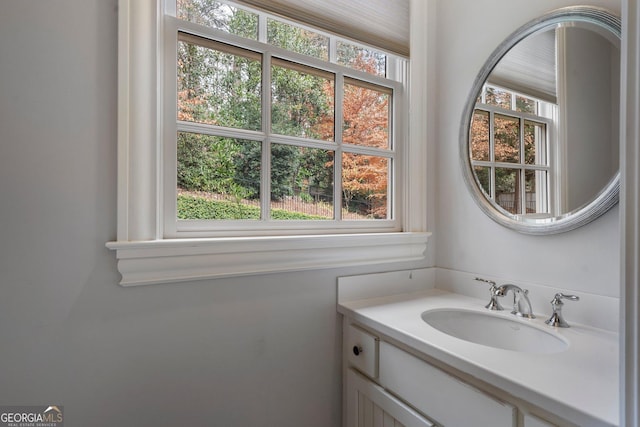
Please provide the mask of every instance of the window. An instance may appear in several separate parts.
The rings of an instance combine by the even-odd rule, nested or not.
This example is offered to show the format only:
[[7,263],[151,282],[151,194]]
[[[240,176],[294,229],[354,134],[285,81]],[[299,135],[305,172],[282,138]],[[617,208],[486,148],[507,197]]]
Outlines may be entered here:
[[[175,39],[176,46],[166,50],[166,116],[175,116],[175,129],[164,133],[167,152],[165,171],[170,175],[175,169],[175,185],[167,180],[164,189],[165,215],[164,236],[235,236],[239,234],[270,235],[299,234],[301,228],[307,232],[322,233],[360,230],[400,231],[398,194],[403,183],[394,177],[403,163],[397,153],[402,142],[396,135],[395,117],[402,113],[402,75],[393,76],[392,64],[403,65],[404,59],[261,13],[215,1],[177,0],[175,16],[165,16],[166,37]],[[265,35],[260,32],[261,25],[266,25]]]
[[477,181],[487,196],[501,209],[512,215],[527,215],[550,216],[552,203],[551,192],[553,178],[549,158],[549,135],[553,127],[552,115],[555,105],[491,85],[485,85],[474,110],[471,133],[471,163]]
[[[119,131],[118,239],[106,245],[116,251],[123,285],[169,282],[259,273],[422,260],[429,233],[424,232],[425,154],[422,138],[412,145],[408,139],[407,89],[408,61],[401,57],[266,13],[219,1],[183,0],[159,1],[158,9],[130,0],[119,0]],[[156,26],[148,26],[157,17]]]

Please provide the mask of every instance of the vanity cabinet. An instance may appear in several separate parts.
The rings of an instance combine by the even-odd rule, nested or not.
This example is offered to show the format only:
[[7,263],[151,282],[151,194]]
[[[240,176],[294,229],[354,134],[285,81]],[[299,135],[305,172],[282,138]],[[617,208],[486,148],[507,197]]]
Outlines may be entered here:
[[345,427],[414,427],[438,426],[449,427],[472,426],[513,427],[551,427],[555,426],[529,413],[529,409],[521,404],[500,399],[475,384],[471,385],[446,371],[429,363],[388,341],[381,334],[368,330],[345,317],[343,328],[345,403]]

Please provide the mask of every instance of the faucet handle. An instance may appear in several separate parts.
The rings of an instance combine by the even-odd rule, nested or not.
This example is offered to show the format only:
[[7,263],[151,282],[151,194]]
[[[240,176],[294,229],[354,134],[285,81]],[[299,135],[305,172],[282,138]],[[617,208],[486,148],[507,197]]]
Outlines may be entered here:
[[546,323],[552,326],[563,327],[570,327],[568,323],[564,319],[562,313],[562,307],[564,304],[561,300],[566,299],[572,301],[579,301],[579,297],[575,295],[569,295],[561,293],[556,293],[554,297],[551,301],[553,312],[551,316],[545,323]]
[[497,293],[497,286],[495,281],[484,279],[476,276],[475,280],[491,284],[491,286],[489,290],[490,294],[490,302],[484,307],[490,310],[496,311],[500,311],[505,310],[500,304],[497,298],[498,297]]
[[491,284],[492,286],[492,288],[496,286],[496,282],[491,280],[486,279],[478,277],[474,277],[476,278],[474,280]]
[[564,304],[561,299],[566,299],[572,301],[579,301],[579,296],[574,295],[570,295],[562,293],[556,293],[554,297],[551,302],[552,306],[561,306]]

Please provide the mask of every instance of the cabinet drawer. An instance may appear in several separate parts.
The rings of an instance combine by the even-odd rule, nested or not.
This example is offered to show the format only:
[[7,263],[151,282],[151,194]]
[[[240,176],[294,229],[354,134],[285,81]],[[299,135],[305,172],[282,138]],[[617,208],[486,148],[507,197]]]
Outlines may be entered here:
[[448,427],[471,426],[515,427],[517,410],[513,406],[497,400],[435,367],[383,341],[380,345],[379,367],[380,371],[380,382],[384,388],[390,390],[417,409],[441,425]]
[[349,365],[355,368],[366,375],[372,378],[377,378],[378,374],[378,346],[379,342],[378,338],[358,327],[349,323],[345,323],[344,340],[344,347]]

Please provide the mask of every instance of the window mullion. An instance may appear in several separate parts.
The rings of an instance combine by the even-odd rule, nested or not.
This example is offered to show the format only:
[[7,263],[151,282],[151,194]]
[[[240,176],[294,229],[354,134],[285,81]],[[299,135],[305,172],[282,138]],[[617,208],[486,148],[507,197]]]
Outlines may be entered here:
[[[518,173],[520,174],[520,198],[521,208],[522,214],[526,214],[526,176],[524,164],[526,163],[525,158],[524,127],[524,120],[521,116],[518,119],[518,133],[520,150],[520,163],[521,167]],[[515,103],[515,94],[513,94],[513,100]]]
[[177,131],[181,131],[206,135],[218,136],[232,138],[238,138],[252,140],[260,140],[264,139],[264,132],[260,131],[249,130],[219,126],[194,122],[184,121],[178,120],[176,123]]
[[169,15],[175,17],[176,15],[176,1],[164,0],[161,5],[162,11],[165,15]]
[[270,210],[271,190],[271,146],[272,142],[271,137],[271,75],[271,55],[268,51],[263,54],[262,68],[262,89],[261,93],[262,109],[262,113],[261,117],[262,123],[262,129],[266,137],[262,140],[261,161],[262,166],[261,171],[261,193],[260,197],[261,213],[261,220],[269,220],[271,214]]
[[496,195],[495,188],[496,175],[495,158],[495,113],[492,109],[489,112],[489,160],[493,166],[490,169],[490,198],[495,200]]
[[388,58],[385,62],[385,77],[393,80],[397,80],[397,77],[400,72],[398,64],[395,58]]
[[495,111],[489,111],[489,161],[493,163],[496,161],[495,158]]
[[331,63],[337,63],[337,40],[335,36],[330,36],[329,39],[329,55],[328,55],[330,64]]
[[334,157],[334,216],[336,220],[342,220],[342,206],[343,202],[342,187],[342,178],[343,126],[343,113],[344,91],[344,75],[341,73],[336,73],[335,77],[334,110],[334,134],[337,145]]
[[262,43],[267,43],[268,36],[267,27],[267,16],[264,14],[259,14],[258,17],[258,41]]
[[159,238],[176,231],[177,206],[177,136],[178,126],[176,122],[177,118],[177,36],[178,32],[174,21],[164,22],[163,47],[162,51],[164,67],[159,78],[162,83],[162,89],[157,92],[162,101],[159,105],[158,115],[161,119],[162,124],[159,130],[162,141],[161,147],[162,155],[157,161],[158,169],[156,179],[159,184],[158,195],[158,220],[156,233]]
[[525,153],[524,132],[524,120],[521,116],[518,119],[518,134],[519,142],[520,162],[521,164],[525,164]]
[[526,187],[524,182],[526,178],[525,169],[521,168],[516,170],[519,177],[518,184],[519,188],[517,190],[519,193],[520,212],[516,212],[516,214],[526,214],[526,204],[525,187]]

